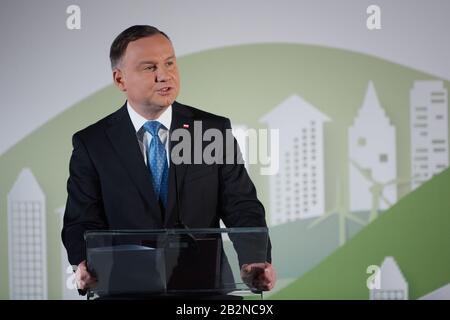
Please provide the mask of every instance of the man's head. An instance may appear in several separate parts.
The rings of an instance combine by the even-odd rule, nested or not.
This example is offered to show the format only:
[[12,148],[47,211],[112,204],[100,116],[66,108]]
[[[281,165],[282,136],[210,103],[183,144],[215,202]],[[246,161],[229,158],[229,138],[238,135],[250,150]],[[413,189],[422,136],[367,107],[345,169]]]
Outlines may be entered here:
[[168,36],[153,26],[137,25],[129,28],[120,33],[112,43],[110,51],[110,57],[114,82],[120,90],[124,91],[131,105],[142,115],[151,118],[165,110],[166,107],[173,103],[177,96],[179,91],[179,76],[174,49]]

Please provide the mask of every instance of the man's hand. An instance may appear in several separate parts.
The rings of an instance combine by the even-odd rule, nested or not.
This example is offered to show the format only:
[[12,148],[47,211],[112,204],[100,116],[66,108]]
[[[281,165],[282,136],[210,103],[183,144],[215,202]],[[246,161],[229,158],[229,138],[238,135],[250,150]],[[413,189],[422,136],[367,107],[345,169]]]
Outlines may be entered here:
[[97,281],[94,276],[89,273],[87,269],[86,260],[84,260],[79,264],[75,273],[75,277],[77,289],[86,290],[95,286],[97,282]]
[[272,289],[275,285],[276,281],[276,274],[275,270],[270,263],[266,262],[264,263],[256,263],[246,264],[242,265],[241,272],[241,278],[249,287],[264,291],[268,291]]

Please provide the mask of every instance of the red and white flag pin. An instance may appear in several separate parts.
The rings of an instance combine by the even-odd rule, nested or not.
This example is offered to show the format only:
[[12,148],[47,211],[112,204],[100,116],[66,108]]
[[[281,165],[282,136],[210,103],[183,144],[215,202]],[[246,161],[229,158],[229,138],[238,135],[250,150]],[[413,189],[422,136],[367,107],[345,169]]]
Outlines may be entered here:
[[189,124],[183,124],[183,128],[189,128]]

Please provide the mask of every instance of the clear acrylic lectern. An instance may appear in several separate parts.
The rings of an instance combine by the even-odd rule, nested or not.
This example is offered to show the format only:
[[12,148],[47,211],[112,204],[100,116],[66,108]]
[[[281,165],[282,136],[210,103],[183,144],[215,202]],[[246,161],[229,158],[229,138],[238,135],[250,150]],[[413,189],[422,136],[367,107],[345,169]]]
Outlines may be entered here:
[[240,272],[242,265],[252,263],[263,263],[267,261],[268,232],[267,228],[230,228],[226,229],[183,229],[87,231],[85,235],[88,270],[97,278],[97,285],[88,291],[88,298],[129,297],[175,297],[219,295],[223,296],[261,294],[249,281],[242,281]]

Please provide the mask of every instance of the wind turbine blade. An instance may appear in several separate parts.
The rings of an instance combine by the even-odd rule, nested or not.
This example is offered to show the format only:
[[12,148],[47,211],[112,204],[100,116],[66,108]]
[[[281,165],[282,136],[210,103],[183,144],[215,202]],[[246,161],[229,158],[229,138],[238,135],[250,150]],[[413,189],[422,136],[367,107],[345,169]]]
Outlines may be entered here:
[[386,186],[392,184],[397,184],[398,186],[403,185],[408,185],[412,182],[419,178],[419,175],[415,174],[417,175],[411,177],[407,179],[394,179],[390,181],[385,183],[384,186]]
[[384,187],[392,185],[396,185],[399,186],[405,184],[410,184],[412,180],[398,179],[393,179],[381,185]]
[[331,213],[327,213],[322,216],[316,219],[311,223],[308,225],[307,229],[310,229],[319,224],[328,218],[333,214]]
[[358,217],[351,213],[348,212],[343,215],[348,219],[357,223],[361,225],[365,225],[366,223],[366,221],[365,221],[359,217]]
[[397,184],[399,183],[398,180],[399,179],[393,179],[387,182],[382,184],[383,188],[384,187]]
[[355,162],[354,160],[350,159],[350,161],[355,168],[369,181],[374,184],[378,183],[373,179],[373,178],[371,174],[369,174],[367,169],[365,169]]

